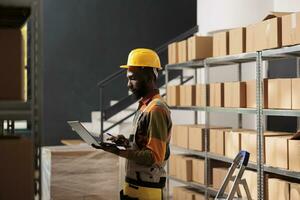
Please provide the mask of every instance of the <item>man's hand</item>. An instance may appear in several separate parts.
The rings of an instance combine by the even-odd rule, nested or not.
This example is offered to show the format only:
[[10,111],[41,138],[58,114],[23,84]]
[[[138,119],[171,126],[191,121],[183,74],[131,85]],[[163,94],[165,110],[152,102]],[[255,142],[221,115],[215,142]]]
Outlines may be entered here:
[[107,152],[109,152],[114,154],[119,155],[119,151],[121,151],[115,146],[101,146],[93,144],[91,146],[97,149],[101,149]]
[[127,138],[126,139],[124,135],[116,135],[118,136],[113,136],[107,139],[108,140],[109,140],[115,143],[120,146],[128,147],[130,146],[129,144],[129,140]]

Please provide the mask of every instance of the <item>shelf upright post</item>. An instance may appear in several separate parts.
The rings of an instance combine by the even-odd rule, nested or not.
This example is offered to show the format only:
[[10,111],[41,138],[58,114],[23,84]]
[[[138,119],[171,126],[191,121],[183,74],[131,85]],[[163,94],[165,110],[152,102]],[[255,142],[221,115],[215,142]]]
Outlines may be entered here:
[[4,135],[4,121],[2,120],[0,120],[0,136],[3,135]]
[[[238,81],[240,82],[242,79],[242,65],[240,62],[238,65]],[[238,115],[238,128],[242,128],[242,115],[240,112]]]
[[[297,78],[299,78],[300,76],[300,57],[297,57]],[[300,124],[300,119],[298,116],[297,118],[297,132],[299,130]]]
[[263,99],[263,89],[262,68],[262,52],[258,50],[256,58],[256,114],[257,125],[256,123],[257,129],[257,170],[258,168],[257,178],[258,182],[257,187],[257,199],[259,200],[263,200],[264,198],[264,164],[263,166],[264,159],[263,161],[264,155],[263,156],[264,150],[264,148],[263,143],[264,145],[263,128],[263,111],[262,107]]
[[209,97],[208,93],[209,75],[209,64],[204,59],[204,75],[205,93],[206,97],[205,108],[205,138],[204,136],[205,142],[205,164],[204,168],[205,172],[204,183],[206,187],[205,194],[205,198],[208,199],[209,197],[208,191],[207,188],[209,187],[210,179],[211,176],[209,175],[212,173],[210,164],[210,159],[208,159],[208,155],[209,135],[209,125],[210,123],[209,116],[210,118],[208,110],[207,112],[207,108]]
[[42,72],[43,72],[41,64],[42,64],[42,29],[41,18],[42,16],[41,11],[42,13],[41,1],[33,1],[31,7],[32,12],[31,19],[32,19],[31,24],[31,33],[30,31],[31,37],[31,57],[30,61],[31,67],[31,89],[32,87],[31,97],[32,105],[31,103],[32,117],[32,124],[31,124],[33,143],[34,141],[34,150],[36,158],[35,160],[36,174],[35,172],[36,186],[35,184],[36,190],[36,196],[38,199],[42,199],[42,195],[41,193],[42,189],[41,178],[41,137],[42,127],[41,123],[42,113],[42,87],[43,89],[42,82]]
[[[196,85],[198,81],[197,78],[198,80],[197,68],[195,68],[194,71],[194,83],[196,88]],[[196,109],[194,112],[195,117],[194,115],[194,123],[197,124],[198,124],[198,112]]]

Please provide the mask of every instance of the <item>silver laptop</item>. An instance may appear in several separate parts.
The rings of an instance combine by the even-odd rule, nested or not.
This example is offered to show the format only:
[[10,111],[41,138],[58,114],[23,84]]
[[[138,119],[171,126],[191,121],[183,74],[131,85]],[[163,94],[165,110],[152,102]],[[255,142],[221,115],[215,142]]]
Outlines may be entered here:
[[97,139],[97,138],[92,135],[81,123],[82,122],[76,121],[68,121],[67,123],[71,126],[72,130],[76,132],[87,144],[91,145],[93,144],[97,146],[114,146],[118,148],[120,150],[125,150],[126,148],[122,146],[119,146],[114,143],[110,142],[102,142],[98,140]]

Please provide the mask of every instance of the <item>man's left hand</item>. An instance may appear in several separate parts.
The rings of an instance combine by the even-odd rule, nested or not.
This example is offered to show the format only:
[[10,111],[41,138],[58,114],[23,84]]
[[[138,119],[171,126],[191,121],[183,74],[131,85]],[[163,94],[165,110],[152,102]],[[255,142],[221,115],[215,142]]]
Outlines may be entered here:
[[92,147],[93,147],[97,149],[101,149],[107,152],[113,153],[117,155],[119,155],[119,151],[121,151],[115,146],[100,146],[93,144],[92,143]]

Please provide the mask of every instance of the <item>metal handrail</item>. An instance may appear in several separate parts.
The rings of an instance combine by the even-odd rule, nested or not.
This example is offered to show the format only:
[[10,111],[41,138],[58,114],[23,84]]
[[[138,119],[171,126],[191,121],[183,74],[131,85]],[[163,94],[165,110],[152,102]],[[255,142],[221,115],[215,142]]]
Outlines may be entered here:
[[116,78],[126,70],[124,69],[120,69],[120,70],[108,76],[108,77],[101,81],[97,83],[98,88],[99,87],[101,87],[106,86],[104,85],[108,82],[110,82]]

